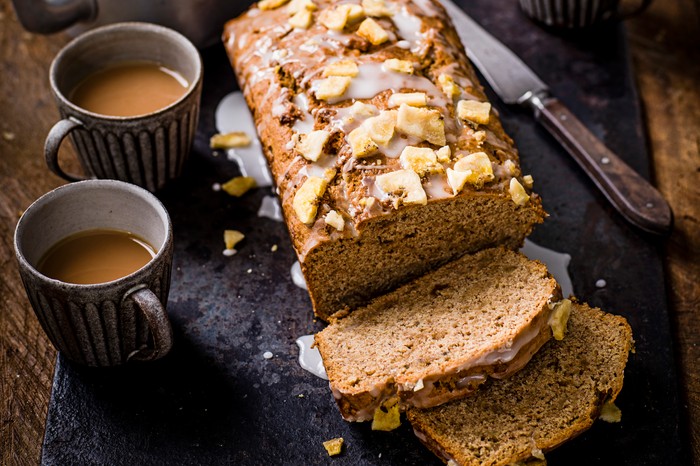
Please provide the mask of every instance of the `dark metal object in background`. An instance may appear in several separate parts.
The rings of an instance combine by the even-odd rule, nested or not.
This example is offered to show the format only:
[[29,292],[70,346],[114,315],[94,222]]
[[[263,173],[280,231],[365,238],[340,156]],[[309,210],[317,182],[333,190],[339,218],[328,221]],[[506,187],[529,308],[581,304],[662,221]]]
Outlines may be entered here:
[[466,47],[470,58],[503,101],[508,104],[520,104],[533,109],[536,118],[566,149],[613,205],[628,221],[645,231],[656,234],[669,234],[672,224],[672,212],[667,202],[655,188],[625,163],[621,158],[611,151],[594,135],[557,99],[551,95],[549,88],[531,69],[510,50],[482,28],[450,0],[441,0],[451,17]]
[[[169,311],[175,332],[175,345],[170,355],[159,361],[104,371],[79,368],[59,357],[41,460],[46,465],[85,464],[136,465],[236,464],[245,465],[441,465],[419,442],[406,424],[394,432],[371,432],[369,425],[343,422],[326,382],[300,369],[294,339],[321,329],[323,324],[313,321],[307,293],[293,285],[288,272],[295,259],[284,225],[256,215],[264,189],[238,199],[211,190],[211,184],[238,174],[234,164],[211,154],[207,141],[214,132],[214,106],[236,86],[222,47],[204,52],[205,73],[200,128],[185,176],[161,196],[171,214],[176,240]],[[647,466],[688,464],[679,418],[680,409],[659,246],[621,219],[564,151],[523,109],[496,104],[505,126],[518,145],[526,173],[531,173],[550,217],[532,235],[534,242],[572,255],[570,270],[577,296],[608,311],[624,315],[633,327],[636,346],[625,375],[625,385],[617,401],[623,413],[621,424],[596,423],[592,429],[547,455],[550,465],[586,465]],[[622,27],[612,23],[592,40],[554,38],[522,16],[516,2],[463,1],[464,8],[534,67],[566,104],[615,151],[625,148],[626,162],[645,177],[648,173],[648,160]],[[222,230],[235,227],[247,235],[236,256],[223,257]],[[341,436],[345,438],[345,453],[330,460],[320,442]],[[602,277],[608,283],[602,290],[594,285]],[[266,350],[275,354],[269,361],[261,356]],[[269,249],[274,243],[280,246],[274,254]]]
[[96,27],[119,22],[134,21],[149,22],[165,26],[178,31],[184,35],[200,48],[214,43],[220,39],[222,29],[225,21],[245,10],[252,0],[87,0],[12,0],[18,18],[24,28],[31,32],[45,34],[55,33],[73,26],[76,33]]

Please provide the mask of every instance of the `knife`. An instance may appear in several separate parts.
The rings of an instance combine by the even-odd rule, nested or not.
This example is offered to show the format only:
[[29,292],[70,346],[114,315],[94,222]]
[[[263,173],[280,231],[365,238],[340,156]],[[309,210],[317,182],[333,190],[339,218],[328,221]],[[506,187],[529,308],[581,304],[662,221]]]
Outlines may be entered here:
[[579,121],[556,97],[552,96],[547,85],[513,52],[482,28],[461,9],[450,0],[440,0],[454,23],[470,59],[481,72],[493,89],[506,104],[520,104],[533,110],[535,118],[569,153],[622,216],[635,226],[647,232],[662,235],[670,232],[673,220],[672,212],[667,202],[657,190],[608,148]]

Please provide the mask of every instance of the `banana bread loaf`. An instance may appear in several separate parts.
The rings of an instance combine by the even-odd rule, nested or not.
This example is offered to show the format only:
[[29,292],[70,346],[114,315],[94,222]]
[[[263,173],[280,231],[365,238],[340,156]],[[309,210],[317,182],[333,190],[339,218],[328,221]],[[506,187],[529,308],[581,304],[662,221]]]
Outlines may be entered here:
[[316,315],[326,320],[337,311],[361,305],[377,295],[461,255],[496,245],[516,248],[545,215],[538,196],[531,192],[532,178],[521,173],[517,152],[480,86],[459,39],[442,6],[434,0],[346,0],[263,0],[225,26],[224,41],[239,83],[255,119],[257,130],[281,200],[285,219],[306,280]]
[[582,304],[573,304],[566,336],[562,341],[551,340],[535,355],[526,367],[508,379],[486,383],[474,396],[426,410],[412,409],[407,412],[407,416],[420,440],[447,463],[462,466],[501,466],[517,464],[532,457],[543,459],[543,454],[588,429],[607,406],[613,412],[617,411],[614,405],[604,403],[614,401],[622,388],[625,367],[632,344],[632,332],[625,319]]
[[425,408],[435,406],[473,393],[488,377],[504,378],[520,370],[551,336],[550,318],[561,296],[559,286],[540,262],[530,260],[521,254],[502,248],[495,248],[464,256],[410,282],[339,319],[332,318],[331,324],[315,336],[315,342],[321,354],[335,399],[344,418],[351,421],[370,421],[379,407],[398,396],[402,409],[411,406]]

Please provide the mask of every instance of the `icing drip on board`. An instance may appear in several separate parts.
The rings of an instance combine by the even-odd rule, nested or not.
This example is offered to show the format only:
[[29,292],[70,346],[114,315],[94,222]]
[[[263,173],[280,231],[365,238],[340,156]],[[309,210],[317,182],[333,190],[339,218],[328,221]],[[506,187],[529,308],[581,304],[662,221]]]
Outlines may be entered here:
[[571,278],[568,272],[568,267],[572,257],[568,254],[559,252],[540,246],[525,238],[524,247],[519,251],[532,260],[538,260],[546,265],[549,272],[556,280],[560,285],[563,297],[568,297],[574,294]]
[[265,196],[262,201],[257,213],[258,217],[265,217],[279,222],[283,222],[283,217],[280,206],[278,198],[275,196]]
[[237,131],[243,131],[251,138],[250,146],[227,150],[227,157],[231,160],[236,161],[243,176],[253,177],[256,181],[256,187],[268,187],[272,185],[272,179],[259,141],[254,123],[242,93],[239,90],[224,97],[217,107],[215,114],[215,122],[217,130],[221,133],[227,133]]
[[300,365],[303,369],[324,380],[328,380],[328,377],[326,373],[320,353],[316,348],[312,348],[314,341],[314,335],[305,335],[298,338],[296,342],[299,348],[299,356],[298,360]]
[[290,271],[293,283],[300,288],[307,290],[307,286],[301,270],[300,262],[296,261],[292,266]]

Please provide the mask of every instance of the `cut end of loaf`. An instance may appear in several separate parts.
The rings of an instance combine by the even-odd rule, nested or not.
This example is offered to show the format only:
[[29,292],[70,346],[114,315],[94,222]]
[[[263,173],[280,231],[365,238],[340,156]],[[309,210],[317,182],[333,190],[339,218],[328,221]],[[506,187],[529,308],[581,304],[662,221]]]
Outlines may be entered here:
[[583,304],[574,304],[569,321],[567,336],[561,341],[550,340],[525,368],[506,380],[489,382],[474,396],[426,410],[410,409],[407,416],[419,438],[428,448],[445,461],[452,460],[456,465],[466,466],[486,464],[495,466],[506,465],[531,458],[533,449],[547,452],[589,428],[597,418],[604,403],[615,400],[622,387],[625,366],[632,346],[631,329],[624,318],[608,314]]
[[403,406],[431,407],[472,393],[489,377],[506,377],[523,367],[531,357],[551,336],[548,320],[551,310],[549,304],[560,299],[559,287],[542,264],[503,248],[496,248],[465,256],[411,282],[334,322],[316,336],[316,342],[322,355],[331,386],[343,417],[348,420],[363,421],[371,419],[374,411],[386,399],[398,395]]
[[545,214],[538,202],[520,207],[502,196],[491,193],[475,193],[474,195],[402,210],[394,215],[374,218],[362,224],[357,237],[321,242],[306,254],[302,266],[315,314],[325,320],[338,311],[363,305],[371,299],[460,256],[499,245],[512,249],[521,247],[525,237],[530,234],[535,224],[542,223]]

